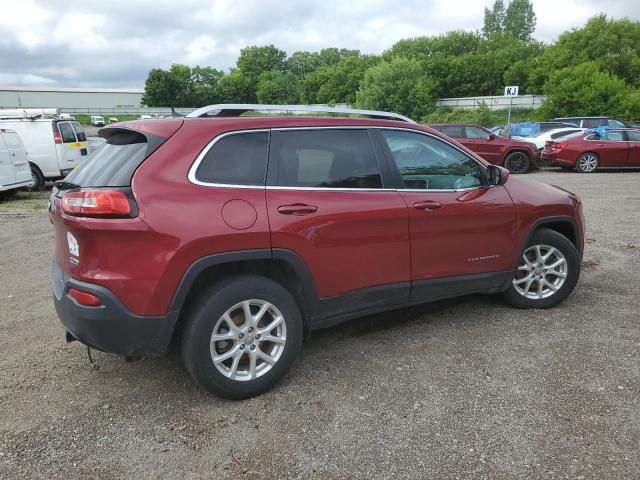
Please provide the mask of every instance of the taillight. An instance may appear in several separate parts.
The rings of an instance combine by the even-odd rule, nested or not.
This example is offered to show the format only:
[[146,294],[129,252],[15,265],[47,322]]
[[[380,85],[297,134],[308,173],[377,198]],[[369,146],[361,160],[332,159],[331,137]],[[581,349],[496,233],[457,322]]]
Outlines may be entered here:
[[62,141],[61,135],[59,131],[54,131],[53,134],[55,144],[60,144],[64,143]]
[[103,217],[134,217],[135,205],[123,191],[118,190],[96,189],[85,189],[83,190],[76,190],[65,193],[62,199],[62,209],[65,214],[76,216]]

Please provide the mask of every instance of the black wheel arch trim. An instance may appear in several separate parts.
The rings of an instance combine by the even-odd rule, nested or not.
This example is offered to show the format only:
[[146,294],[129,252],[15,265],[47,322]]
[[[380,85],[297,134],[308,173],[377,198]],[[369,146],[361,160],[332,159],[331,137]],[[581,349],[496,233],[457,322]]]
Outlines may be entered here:
[[520,253],[516,259],[515,258],[513,269],[517,268],[519,260],[525,250],[536,230],[545,225],[556,223],[567,223],[571,226],[576,243],[575,247],[581,259],[584,252],[582,250],[583,240],[580,235],[579,230],[575,221],[571,216],[562,216],[554,216],[544,217],[537,220],[530,226],[526,236],[525,236]]
[[169,311],[174,312],[180,311],[195,281],[201,273],[210,267],[238,262],[262,260],[277,260],[285,262],[296,274],[302,283],[302,293],[309,307],[314,308],[318,300],[313,278],[305,262],[293,251],[285,249],[254,249],[214,254],[203,257],[193,262],[183,275],[171,303]]

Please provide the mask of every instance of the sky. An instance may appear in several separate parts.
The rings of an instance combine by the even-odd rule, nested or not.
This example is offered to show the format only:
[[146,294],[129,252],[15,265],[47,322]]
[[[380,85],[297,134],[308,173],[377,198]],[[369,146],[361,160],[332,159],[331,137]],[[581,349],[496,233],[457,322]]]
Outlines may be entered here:
[[[210,66],[226,71],[234,65],[241,47],[272,44],[290,54],[297,50],[317,51],[327,47],[358,49],[365,53],[381,53],[402,38],[439,34],[458,29],[481,30],[485,6],[492,5],[493,0],[178,0],[0,0],[0,86],[142,88],[150,68],[167,68],[173,63]],[[551,43],[563,31],[583,25],[588,18],[604,11],[611,17],[640,20],[640,0],[533,0],[537,20],[536,39]]]

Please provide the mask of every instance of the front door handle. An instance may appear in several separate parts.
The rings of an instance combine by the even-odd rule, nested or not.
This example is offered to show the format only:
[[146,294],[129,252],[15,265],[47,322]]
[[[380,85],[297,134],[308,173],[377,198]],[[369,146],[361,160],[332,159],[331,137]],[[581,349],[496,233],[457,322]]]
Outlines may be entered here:
[[317,212],[318,208],[316,206],[304,204],[293,204],[291,205],[287,205],[279,206],[277,209],[279,213],[289,215],[306,215]]
[[419,210],[430,211],[434,211],[439,209],[442,208],[442,204],[437,202],[431,201],[420,201],[422,202],[417,202],[413,204],[414,208]]

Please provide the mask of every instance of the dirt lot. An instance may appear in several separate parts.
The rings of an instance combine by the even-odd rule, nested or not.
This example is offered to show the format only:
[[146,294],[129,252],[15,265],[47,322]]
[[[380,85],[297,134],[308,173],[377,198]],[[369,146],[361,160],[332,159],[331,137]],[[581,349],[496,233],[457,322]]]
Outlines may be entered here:
[[376,478],[442,478],[509,479],[518,478],[625,479],[640,478],[640,172],[601,173],[586,175],[549,171],[527,175],[530,180],[558,184],[583,196],[588,226],[584,271],[575,294],[553,311],[516,311],[494,297],[476,296],[364,318],[313,335],[295,368],[275,390],[258,398],[241,402],[225,402],[198,389],[174,356],[127,363],[121,357],[95,352],[96,366],[89,364],[86,349],[77,343],[66,345],[52,303],[49,281],[53,234],[46,212],[46,195],[23,195],[0,206],[0,478],[82,479],[235,478],[367,479]]

